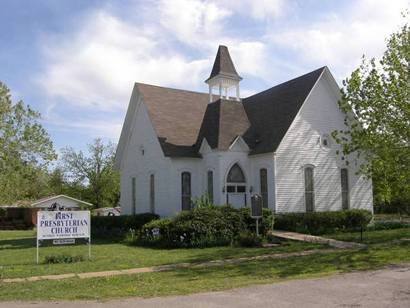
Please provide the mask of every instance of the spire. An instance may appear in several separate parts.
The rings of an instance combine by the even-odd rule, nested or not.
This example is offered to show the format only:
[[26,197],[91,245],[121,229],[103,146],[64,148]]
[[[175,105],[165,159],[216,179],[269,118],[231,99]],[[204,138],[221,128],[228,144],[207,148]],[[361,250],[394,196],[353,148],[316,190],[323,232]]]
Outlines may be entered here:
[[240,100],[239,93],[239,83],[242,78],[238,74],[235,68],[227,47],[222,45],[221,44],[218,48],[217,54],[214,63],[210,76],[205,82],[209,85],[210,103],[213,100],[212,91],[214,87],[219,86],[219,97],[222,98],[229,99],[229,89],[236,86],[236,95],[235,99],[238,101]]
[[218,75],[222,75],[233,78],[234,79],[240,80],[242,79],[238,74],[235,68],[227,47],[222,45],[220,45],[218,49],[217,53],[212,70],[210,76],[206,81],[206,82]]

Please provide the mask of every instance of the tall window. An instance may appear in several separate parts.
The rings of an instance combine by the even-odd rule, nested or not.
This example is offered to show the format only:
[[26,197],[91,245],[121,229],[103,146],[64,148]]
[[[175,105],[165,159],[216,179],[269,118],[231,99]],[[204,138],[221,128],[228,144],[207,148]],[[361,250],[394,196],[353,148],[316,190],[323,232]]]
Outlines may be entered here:
[[341,184],[342,202],[342,209],[344,209],[344,210],[349,208],[349,188],[348,173],[348,169],[344,168],[342,168],[341,171]]
[[209,170],[207,173],[207,191],[211,202],[213,203],[213,171]]
[[151,213],[155,213],[155,178],[154,174],[151,174],[150,177],[150,209]]
[[182,210],[190,210],[191,208],[191,174],[188,172],[183,172],[181,175],[181,198]]
[[263,168],[264,169],[260,169],[260,192],[262,197],[263,203],[263,207],[267,208],[268,206],[268,190],[267,173],[267,169]]
[[132,197],[132,202],[131,200],[132,206],[132,214],[136,214],[136,178],[134,177],[132,177],[131,181],[132,189],[131,187],[132,194],[131,199]]
[[306,167],[304,170],[305,193],[305,200],[306,212],[313,212],[314,210],[314,171],[312,167]]

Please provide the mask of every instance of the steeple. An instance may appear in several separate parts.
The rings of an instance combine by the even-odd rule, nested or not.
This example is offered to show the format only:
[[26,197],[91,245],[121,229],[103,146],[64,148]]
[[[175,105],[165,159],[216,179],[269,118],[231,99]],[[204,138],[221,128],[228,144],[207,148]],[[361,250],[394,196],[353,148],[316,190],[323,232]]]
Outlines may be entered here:
[[220,45],[218,49],[214,64],[209,78],[205,81],[209,86],[210,103],[213,101],[213,94],[212,92],[214,87],[219,87],[219,97],[221,98],[230,99],[229,94],[229,89],[236,87],[236,94],[235,98],[238,102],[240,99],[239,83],[242,79],[238,74],[235,68],[227,47],[222,45]]

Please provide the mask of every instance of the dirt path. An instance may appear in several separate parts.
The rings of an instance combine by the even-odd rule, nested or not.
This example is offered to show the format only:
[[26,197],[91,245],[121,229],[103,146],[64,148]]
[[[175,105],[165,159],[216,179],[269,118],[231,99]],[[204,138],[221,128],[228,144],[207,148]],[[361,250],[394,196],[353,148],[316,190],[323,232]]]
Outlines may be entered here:
[[352,273],[316,279],[296,280],[267,285],[254,286],[226,291],[209,293],[203,293],[185,296],[178,296],[146,299],[134,298],[101,302],[93,301],[58,302],[0,302],[0,308],[75,308],[80,307],[95,308],[99,307],[106,308],[120,308],[139,307],[143,308],[154,307],[180,308],[191,307],[233,307],[237,308],[254,307],[279,307],[283,308],[294,307],[370,307],[374,308],[383,307],[410,307],[410,265],[406,266],[394,267],[377,271]]

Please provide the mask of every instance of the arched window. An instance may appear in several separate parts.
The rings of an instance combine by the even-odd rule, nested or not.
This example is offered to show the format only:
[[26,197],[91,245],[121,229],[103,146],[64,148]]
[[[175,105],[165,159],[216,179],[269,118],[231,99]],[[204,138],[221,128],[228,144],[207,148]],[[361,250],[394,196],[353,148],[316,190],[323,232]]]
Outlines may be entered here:
[[210,169],[207,173],[207,191],[211,202],[213,203],[213,171],[211,170]]
[[151,174],[150,177],[150,209],[151,213],[155,213],[155,178],[154,174]]
[[349,188],[348,173],[348,169],[344,168],[342,168],[341,171],[341,183],[342,203],[342,209],[346,210],[347,209],[349,208]]
[[190,210],[191,208],[191,174],[188,172],[183,172],[181,175],[181,202],[182,210]]
[[314,201],[315,203],[314,196],[314,171],[313,167],[309,166],[308,166],[304,168],[304,173],[305,193],[305,200],[306,212],[313,212],[314,210]]
[[267,170],[266,168],[262,168],[261,170],[260,168],[260,192],[262,197],[263,203],[263,207],[267,208],[268,206],[268,187],[267,174]]
[[245,183],[245,178],[244,174],[242,170],[238,164],[234,164],[230,170],[228,174],[227,181],[229,183]]
[[246,193],[246,182],[244,174],[242,170],[238,164],[234,164],[231,168],[228,174],[227,179],[227,192],[230,193]]

